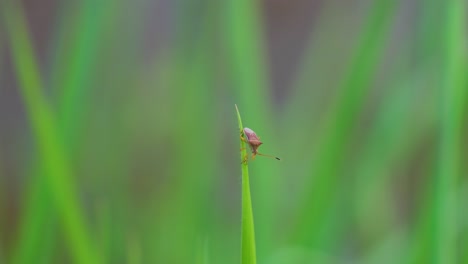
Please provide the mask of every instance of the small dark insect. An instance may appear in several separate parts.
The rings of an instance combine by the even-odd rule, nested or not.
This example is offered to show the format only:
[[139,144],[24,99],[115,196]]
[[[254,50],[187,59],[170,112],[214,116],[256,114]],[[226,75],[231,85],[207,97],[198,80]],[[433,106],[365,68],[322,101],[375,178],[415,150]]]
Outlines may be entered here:
[[[257,150],[261,144],[263,144],[260,140],[260,139],[252,129],[245,127],[241,133],[241,140],[249,144],[250,147],[252,152],[252,160],[255,159],[255,156],[258,155],[273,158],[280,160],[280,158],[269,155],[263,154],[258,152]],[[243,133],[244,134],[246,138],[243,137]],[[247,156],[245,160],[246,162],[247,158]]]

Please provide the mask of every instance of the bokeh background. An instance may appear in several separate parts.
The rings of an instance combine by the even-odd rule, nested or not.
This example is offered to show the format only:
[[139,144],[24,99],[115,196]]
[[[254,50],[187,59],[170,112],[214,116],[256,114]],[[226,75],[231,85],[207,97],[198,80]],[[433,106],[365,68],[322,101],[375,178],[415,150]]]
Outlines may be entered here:
[[238,127],[234,104],[239,105],[244,125],[255,130],[265,144],[259,150],[284,158],[281,162],[260,157],[249,164],[256,236],[258,263],[468,263],[467,98],[467,2],[462,0],[369,0],[291,1],[139,0],[25,1],[1,0],[0,13],[0,263],[240,263],[241,176]]

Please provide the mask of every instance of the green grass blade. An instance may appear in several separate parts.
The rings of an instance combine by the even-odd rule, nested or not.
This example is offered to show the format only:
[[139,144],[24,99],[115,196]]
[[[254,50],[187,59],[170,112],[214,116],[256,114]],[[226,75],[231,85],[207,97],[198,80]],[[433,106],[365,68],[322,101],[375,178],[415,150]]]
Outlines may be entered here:
[[456,199],[457,181],[460,176],[461,162],[460,152],[462,143],[463,114],[463,106],[466,94],[466,86],[464,80],[466,72],[464,66],[466,41],[465,20],[465,1],[461,0],[446,1],[444,37],[442,44],[443,73],[440,102],[441,126],[437,168],[434,180],[433,227],[433,233],[431,247],[434,263],[456,263],[456,235],[457,231],[456,210]]
[[58,222],[54,218],[57,210],[49,205],[53,202],[46,180],[44,178],[46,174],[43,166],[36,164],[32,167],[41,173],[38,174],[28,173],[33,178],[26,189],[25,203],[22,207],[23,211],[21,218],[17,245],[13,254],[11,263],[32,263],[30,262],[40,263],[38,259],[44,259],[44,263],[51,262],[50,258],[47,262],[47,256],[53,255],[50,252],[46,253],[46,249],[50,249],[49,244],[53,244],[54,234],[56,229],[56,225],[50,223]]
[[418,216],[417,229],[413,239],[408,262],[413,263],[465,263],[457,261],[457,234],[458,230],[457,217],[457,184],[462,174],[461,148],[463,135],[463,118],[466,101],[466,79],[464,72],[466,72],[466,58],[465,54],[466,40],[465,1],[452,0],[441,5],[436,1],[432,3],[431,14],[437,13],[442,15],[442,23],[434,30],[426,33],[439,35],[437,43],[432,45],[433,52],[430,66],[436,68],[435,80],[438,88],[437,93],[438,116],[439,120],[437,154],[435,158],[435,164],[428,181],[421,211]]
[[[61,102],[67,101],[59,105],[60,116],[58,120],[60,132],[64,139],[67,154],[73,154],[72,145],[79,145],[80,140],[77,136],[81,123],[83,111],[83,98],[89,89],[90,91],[89,76],[93,69],[97,55],[97,46],[96,41],[99,29],[105,16],[102,11],[104,2],[100,3],[97,7],[88,1],[83,1],[77,9],[83,9],[83,15],[75,15],[77,7],[64,3],[60,13],[54,35],[55,39],[51,47],[53,54],[57,57],[56,62],[52,64],[51,74],[54,81],[60,79],[60,83],[56,81],[51,84],[53,91],[62,91],[67,94]],[[36,177],[28,190],[31,194],[27,197],[23,212],[21,224],[19,228],[19,237],[13,257],[13,263],[29,263],[37,261],[37,257],[51,255],[46,253],[44,247],[50,249],[54,247],[46,247],[45,238],[54,239],[50,236],[42,237],[43,226],[50,222],[55,213],[55,208],[49,206],[52,201],[50,196],[45,195],[43,189],[48,184],[43,182],[47,176],[43,166],[35,165],[34,174],[29,177]],[[69,98],[73,98],[73,104],[69,103]],[[66,46],[64,42],[74,44]],[[88,10],[94,10],[93,14]],[[55,225],[49,227],[55,229]]]
[[77,196],[72,184],[72,172],[61,143],[54,116],[42,93],[42,85],[36,61],[22,10],[20,6],[4,4],[2,8],[14,65],[16,71],[20,89],[38,146],[39,151],[46,174],[46,178],[56,207],[59,213],[70,250],[77,263],[99,263],[92,246],[78,201]]
[[[88,0],[80,2],[78,9],[79,16],[70,15],[59,22],[63,25],[72,24],[73,36],[62,33],[62,37],[73,40],[71,47],[60,47],[62,52],[58,55],[64,57],[54,65],[52,74],[61,74],[62,76],[53,76],[63,81],[55,84],[54,90],[62,92],[59,102],[59,119],[61,132],[64,138],[68,148],[74,149],[72,145],[77,145],[80,141],[76,139],[83,123],[84,116],[89,110],[83,107],[83,102],[87,102],[86,97],[92,86],[92,78],[95,73],[99,63],[100,34],[102,34],[104,25],[109,16],[109,5],[107,1],[100,1],[98,2]],[[112,9],[116,12],[120,4],[114,2]],[[69,7],[69,13],[76,13],[75,7]],[[69,27],[61,30],[70,33]]]
[[[215,171],[221,171],[218,153],[221,146],[217,144],[207,144],[206,139],[212,142],[220,142],[221,134],[217,132],[216,110],[214,112],[212,97],[206,96],[215,93],[215,81],[213,72],[217,70],[214,66],[215,58],[213,51],[214,24],[216,24],[213,15],[218,13],[209,11],[216,6],[209,2],[195,3],[187,0],[175,1],[182,7],[176,10],[177,16],[188,21],[177,26],[174,38],[178,40],[168,49],[164,49],[155,59],[162,77],[165,81],[153,79],[152,89],[159,92],[160,107],[151,107],[149,118],[153,120],[155,116],[161,116],[158,111],[168,111],[172,114],[167,122],[169,130],[157,129],[162,136],[170,138],[171,149],[177,154],[162,166],[167,169],[170,176],[167,181],[169,192],[165,193],[165,199],[159,198],[158,210],[154,212],[154,217],[157,221],[153,234],[152,243],[157,245],[149,257],[151,262],[160,263],[184,263],[193,262],[195,257],[198,253],[197,241],[202,237],[213,235],[215,218],[211,217],[213,203],[210,202],[212,198],[213,184],[220,180]],[[169,248],[177,248],[179,254],[174,254]],[[163,140],[161,144],[166,144],[168,140]],[[152,100],[152,105],[158,105],[157,103]],[[154,70],[149,76],[155,76]],[[170,136],[166,136],[166,132],[170,132]],[[151,135],[152,139],[159,135]],[[161,60],[160,54],[166,59]],[[197,150],[197,156],[192,152]],[[167,156],[166,150],[162,155]],[[150,221],[154,225],[154,220]]]
[[[255,240],[254,223],[252,205],[250,190],[249,179],[248,162],[242,162],[242,217],[241,240],[241,264],[256,264],[256,249]],[[241,162],[247,157],[247,147],[244,141],[240,140],[241,154]],[[237,115],[239,126],[239,130],[242,131],[243,127],[241,117],[238,109],[236,104]]]
[[[53,35],[53,40],[50,48],[52,53],[55,57],[50,70],[52,77],[51,91],[59,91],[63,93],[58,108],[58,122],[64,145],[69,157],[73,156],[76,145],[83,140],[78,137],[82,127],[83,114],[91,110],[82,107],[86,97],[87,92],[91,90],[92,73],[98,57],[97,50],[99,46],[99,32],[104,21],[108,20],[110,11],[103,12],[103,2],[97,6],[87,1],[83,1],[78,6],[78,13],[76,5],[68,3],[64,3],[60,13],[55,24],[56,28]],[[35,179],[29,183],[27,198],[22,211],[22,219],[24,223],[20,225],[19,236],[13,258],[13,263],[31,263],[40,256],[50,255],[45,252],[43,246],[47,245],[42,238],[44,224],[51,221],[54,209],[50,207],[51,197],[43,194],[48,191],[43,188],[48,184],[43,182],[46,173],[42,167],[32,171],[31,177]]]
[[[425,75],[429,82],[423,89],[429,89],[431,93],[435,93],[435,97],[431,102],[431,114],[437,121],[437,125],[439,125],[441,115],[437,113],[439,109],[437,109],[437,98],[441,97],[438,91],[440,88],[440,68],[441,63],[440,58],[440,40],[443,40],[442,27],[445,26],[441,22],[444,18],[433,20],[434,16],[440,16],[446,4],[436,0],[430,0],[425,2],[421,9],[421,14],[418,18],[417,28],[416,41],[413,45],[414,53],[419,62],[426,72]],[[415,217],[414,224],[414,228],[411,233],[411,242],[407,254],[407,263],[429,263],[432,259],[431,254],[428,254],[431,241],[431,231],[433,192],[433,174],[434,166],[429,165],[427,171],[430,176],[427,180],[423,182],[424,185],[422,193],[416,196],[417,201],[421,204]]]
[[381,103],[381,110],[377,111],[375,118],[376,122],[372,127],[368,128],[369,132],[364,143],[358,160],[352,162],[357,175],[353,177],[354,187],[354,198],[356,221],[361,239],[365,241],[371,241],[387,230],[392,228],[399,219],[392,200],[388,198],[391,194],[388,188],[398,177],[391,173],[391,168],[400,162],[411,159],[412,150],[424,145],[427,138],[427,131],[433,128],[436,121],[430,110],[432,105],[424,104],[416,107],[413,95],[427,90],[426,86],[422,87],[413,77],[414,73],[410,73],[408,80],[391,86],[391,93],[386,94],[385,101]]
[[267,68],[264,53],[262,39],[262,31],[260,5],[260,1],[235,0],[227,1],[225,20],[226,43],[228,51],[233,79],[233,83],[238,91],[241,102],[246,105],[244,111],[249,112],[257,112],[252,121],[257,124],[266,121],[263,119],[269,112],[267,103],[270,98],[268,86]]
[[[277,131],[273,124],[278,121],[274,119],[272,103],[273,99],[269,76],[268,57],[266,38],[266,28],[263,24],[265,20],[261,1],[237,0],[223,1],[222,32],[226,55],[226,61],[219,65],[223,68],[227,66],[227,78],[231,88],[229,92],[233,94],[237,103],[241,105],[244,113],[249,113],[248,119],[244,119],[247,126],[252,128],[259,133],[266,144],[261,150],[267,153],[279,155],[277,145],[273,142],[278,142]],[[258,186],[252,195],[259,206],[256,210],[256,221],[263,224],[256,226],[257,255],[259,262],[269,256],[276,245],[274,220],[278,211],[279,197],[275,194],[281,184],[281,178],[279,174],[279,170],[275,170],[274,166],[250,166],[250,170],[255,173],[255,177],[250,179],[252,184]]]
[[333,107],[322,132],[323,138],[315,149],[319,151],[311,173],[316,179],[308,193],[298,217],[298,223],[295,227],[294,238],[305,244],[327,244],[327,241],[336,241],[336,234],[339,230],[337,218],[332,215],[336,213],[339,190],[339,165],[343,163],[343,156],[345,152],[348,136],[352,129],[370,85],[369,84],[384,46],[394,8],[398,1],[382,0],[376,2],[370,11],[370,15],[353,58],[349,66],[349,72],[341,84],[338,97]]

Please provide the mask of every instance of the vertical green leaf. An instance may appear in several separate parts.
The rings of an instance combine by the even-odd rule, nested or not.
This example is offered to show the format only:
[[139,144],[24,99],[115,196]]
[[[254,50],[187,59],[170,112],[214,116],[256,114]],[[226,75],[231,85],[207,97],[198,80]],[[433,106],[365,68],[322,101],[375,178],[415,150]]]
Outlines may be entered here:
[[[226,61],[222,66],[227,66],[227,76],[231,89],[230,93],[234,95],[238,104],[242,106],[244,112],[249,113],[247,126],[251,127],[260,134],[263,140],[268,143],[279,141],[275,136],[275,129],[273,125],[272,102],[272,91],[270,86],[267,51],[268,45],[265,41],[265,28],[263,24],[265,20],[263,15],[262,2],[257,0],[230,0],[224,2],[223,25],[223,38],[226,51]],[[259,243],[257,249],[257,254],[260,261],[269,255],[275,243],[274,221],[277,211],[277,198],[274,194],[279,185],[280,179],[278,171],[275,171],[273,166],[251,166],[251,170],[255,172],[255,177],[250,181],[258,187],[253,195],[260,206],[257,210],[257,221],[262,222],[262,225],[258,225],[256,231],[256,238]],[[271,148],[263,147],[265,151]]]
[[[256,264],[256,249],[255,240],[254,223],[252,205],[250,190],[249,178],[248,163],[245,159],[247,158],[247,147],[244,141],[240,140],[241,153],[242,181],[242,216],[241,239],[241,264]],[[239,126],[239,130],[243,136],[243,127],[241,117],[238,109],[236,104],[237,115]]]

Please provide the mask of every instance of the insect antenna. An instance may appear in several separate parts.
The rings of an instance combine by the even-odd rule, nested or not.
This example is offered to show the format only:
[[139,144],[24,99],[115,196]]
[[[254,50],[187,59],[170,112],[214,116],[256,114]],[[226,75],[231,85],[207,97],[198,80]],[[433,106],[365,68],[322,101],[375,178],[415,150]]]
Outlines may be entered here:
[[280,158],[273,156],[260,153],[257,152],[256,154],[262,156],[276,159],[277,160],[282,160]]

